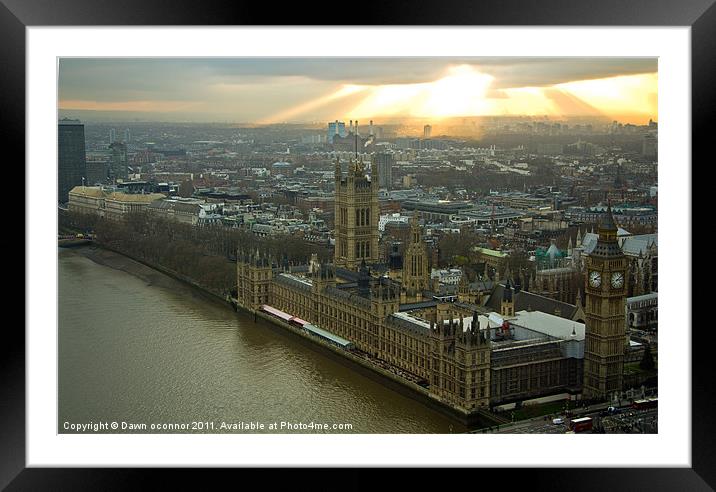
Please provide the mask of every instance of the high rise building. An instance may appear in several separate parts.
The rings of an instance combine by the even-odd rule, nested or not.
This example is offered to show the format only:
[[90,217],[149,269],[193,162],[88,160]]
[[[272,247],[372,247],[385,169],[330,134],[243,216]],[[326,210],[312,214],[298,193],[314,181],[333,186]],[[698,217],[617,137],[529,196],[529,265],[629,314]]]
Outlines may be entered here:
[[335,266],[352,270],[356,270],[362,261],[371,264],[377,263],[379,258],[378,240],[379,236],[378,225],[380,211],[378,199],[378,174],[377,164],[373,162],[371,168],[371,177],[366,176],[363,162],[357,158],[350,160],[347,175],[343,177],[340,161],[336,159],[335,176]]
[[426,138],[431,138],[432,129],[431,125],[425,125],[424,128],[424,132],[423,137]]
[[657,136],[655,132],[651,132],[644,135],[642,141],[642,154],[646,157],[656,158],[658,154],[658,140]]
[[129,142],[130,144],[131,135],[130,131],[128,128],[124,130],[124,143],[128,144]]
[[86,164],[85,141],[84,126],[79,120],[75,120],[64,118],[58,122],[58,201],[65,204],[68,200],[68,193],[74,187],[83,184],[82,180],[86,172]]
[[392,168],[395,162],[393,154],[385,153],[378,153],[373,155],[373,159],[377,164],[379,179],[379,187],[390,190],[392,187]]
[[586,301],[584,306],[586,322],[584,357],[584,377],[583,394],[585,398],[605,399],[622,390],[623,379],[624,357],[627,344],[625,314],[626,284],[625,280],[627,267],[626,258],[617,240],[617,226],[614,220],[610,205],[599,225],[597,244],[586,259]]
[[339,122],[337,119],[335,122],[331,122],[328,124],[327,139],[328,143],[333,143],[333,138],[337,135],[342,138],[346,136],[347,134],[344,122]]
[[125,143],[115,142],[110,145],[111,152],[110,165],[110,177],[113,181],[122,180],[128,180],[127,148]]
[[108,162],[101,160],[92,160],[86,162],[86,169],[85,184],[88,186],[102,185],[107,184],[108,170]]
[[110,145],[117,141],[116,134],[116,129],[112,128],[111,128],[109,132],[109,145]]

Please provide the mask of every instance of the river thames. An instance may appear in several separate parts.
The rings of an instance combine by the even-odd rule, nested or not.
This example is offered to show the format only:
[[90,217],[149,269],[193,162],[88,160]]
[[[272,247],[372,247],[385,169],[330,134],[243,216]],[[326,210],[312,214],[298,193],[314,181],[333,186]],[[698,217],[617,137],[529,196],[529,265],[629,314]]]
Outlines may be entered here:
[[[58,249],[59,328],[58,345],[58,433],[92,432],[217,432],[445,433],[466,431],[464,426],[358,372],[277,327],[232,310],[229,306],[212,300],[184,284],[119,255],[93,248]],[[120,422],[119,429],[95,430],[98,423]]]

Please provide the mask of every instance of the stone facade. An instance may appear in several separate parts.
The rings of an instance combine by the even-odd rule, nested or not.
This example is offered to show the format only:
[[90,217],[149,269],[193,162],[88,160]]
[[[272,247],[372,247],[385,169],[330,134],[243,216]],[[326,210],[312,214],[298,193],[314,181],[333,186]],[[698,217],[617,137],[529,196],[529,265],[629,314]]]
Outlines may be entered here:
[[141,194],[125,193],[103,189],[102,187],[93,187],[77,186],[70,191],[68,207],[71,212],[94,215],[111,220],[121,220],[129,213],[144,210],[152,202],[165,198],[165,195],[159,193]]
[[429,289],[429,270],[427,250],[425,242],[423,241],[421,229],[417,221],[417,217],[414,216],[410,222],[411,233],[410,234],[410,242],[405,249],[403,265],[402,282],[402,286],[403,302],[418,301],[422,300],[423,292]]
[[[262,310],[267,305],[303,322],[311,323],[351,342],[355,354],[426,388],[433,398],[467,416],[502,403],[566,391],[577,392],[581,389],[584,325],[573,320],[581,314],[581,308],[519,291],[519,286],[490,284],[493,292],[499,286],[501,299],[497,308],[488,316],[488,305],[466,304],[491,293],[478,289],[480,296],[470,296],[471,288],[463,281],[461,302],[452,303],[423,297],[423,292],[430,291],[428,256],[421,229],[415,218],[411,221],[409,241],[402,256],[397,247],[392,248],[386,275],[373,272],[387,270],[375,264],[377,253],[377,185],[364,174],[361,162],[351,161],[348,177],[343,177],[338,162],[336,166],[336,248],[333,264],[321,263],[314,254],[307,268],[290,268],[259,252],[239,251],[237,255],[237,304],[251,311]],[[537,318],[531,310],[517,312],[520,300],[527,297],[564,307],[564,313],[542,313]],[[561,325],[563,333],[566,322],[568,332],[581,325],[581,339],[576,332],[561,336],[553,326]]]
[[340,161],[336,160],[335,175],[335,266],[354,270],[363,259],[369,264],[377,263],[379,259],[379,239],[378,224],[380,213],[378,194],[379,189],[377,163],[373,162],[370,177],[365,174],[363,162],[356,159],[350,161],[347,174],[344,178],[341,168]]
[[616,392],[622,391],[624,362],[627,340],[624,314],[625,310],[627,265],[626,258],[617,241],[617,228],[609,207],[599,227],[599,238],[596,245],[586,259],[586,277],[585,288],[586,295],[585,310],[587,331],[586,335],[584,371],[584,397],[606,399]]
[[[306,276],[288,271],[260,253],[240,254],[237,268],[239,305],[251,310],[258,310],[265,304],[320,327],[354,343],[356,352],[364,354],[396,370],[410,375],[413,381],[421,381],[433,397],[466,414],[507,402],[562,392],[580,392],[582,379],[582,361],[579,351],[566,347],[573,342],[530,330],[530,326],[520,326],[520,318],[514,307],[514,290],[504,291],[500,315],[503,320],[514,320],[513,327],[528,335],[516,338],[475,311],[467,318],[460,306],[452,303],[423,302],[406,305],[400,303],[400,284],[388,278],[374,278],[365,270],[359,277],[357,285],[337,276],[332,265],[312,263]],[[557,319],[572,322],[546,313],[540,313],[547,321]]]

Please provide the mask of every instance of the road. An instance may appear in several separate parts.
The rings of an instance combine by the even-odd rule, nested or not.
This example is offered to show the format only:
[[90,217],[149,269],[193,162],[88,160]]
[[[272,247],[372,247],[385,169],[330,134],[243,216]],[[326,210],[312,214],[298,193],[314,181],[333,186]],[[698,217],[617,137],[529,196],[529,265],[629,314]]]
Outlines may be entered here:
[[[630,408],[627,402],[622,402],[619,408],[620,412],[613,415],[604,415],[611,404],[604,403],[572,409],[570,417],[565,416],[563,412],[558,415],[551,414],[517,422],[489,430],[480,429],[472,432],[476,433],[525,434],[562,434],[568,432],[568,423],[570,419],[582,417],[590,417],[594,419],[595,427],[594,431],[587,431],[582,433],[594,433],[602,426],[605,433],[656,433],[658,429],[658,408],[639,410],[634,410]],[[564,424],[552,424],[553,419],[559,417],[564,420]]]

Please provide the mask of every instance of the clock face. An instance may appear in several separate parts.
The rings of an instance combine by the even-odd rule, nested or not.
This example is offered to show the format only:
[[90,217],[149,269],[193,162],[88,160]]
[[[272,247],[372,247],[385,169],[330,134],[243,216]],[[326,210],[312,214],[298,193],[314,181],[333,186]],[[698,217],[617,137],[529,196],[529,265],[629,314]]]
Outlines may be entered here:
[[620,272],[614,272],[611,277],[611,284],[612,288],[617,289],[621,288],[623,286],[624,282],[624,274]]
[[592,287],[599,287],[601,284],[601,273],[596,271],[592,271],[589,275],[589,282]]

